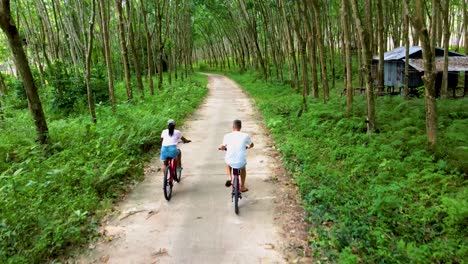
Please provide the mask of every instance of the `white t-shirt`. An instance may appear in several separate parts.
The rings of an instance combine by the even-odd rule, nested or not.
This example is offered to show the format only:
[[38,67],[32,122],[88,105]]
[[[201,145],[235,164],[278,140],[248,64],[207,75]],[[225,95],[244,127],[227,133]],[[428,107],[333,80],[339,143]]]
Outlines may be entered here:
[[229,165],[234,168],[241,168],[245,167],[246,163],[246,146],[251,144],[252,142],[248,134],[238,131],[233,131],[233,132],[226,134],[223,139],[223,145],[225,145],[227,149],[225,157],[225,162]]
[[177,145],[179,141],[182,137],[182,133],[178,130],[174,130],[174,132],[172,136],[169,135],[169,129],[164,129],[161,134],[161,138],[163,138],[162,145],[162,146],[166,146]]

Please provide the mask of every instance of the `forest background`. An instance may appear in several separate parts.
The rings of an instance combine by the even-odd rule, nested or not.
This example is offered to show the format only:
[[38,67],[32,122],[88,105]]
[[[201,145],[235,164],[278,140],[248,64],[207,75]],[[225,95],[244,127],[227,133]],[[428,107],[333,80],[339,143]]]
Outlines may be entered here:
[[[215,71],[227,74],[239,82],[256,101],[282,155],[284,164],[297,184],[311,226],[309,243],[318,261],[343,263],[406,262],[445,262],[460,263],[467,258],[468,207],[466,182],[468,170],[468,118],[466,72],[459,74],[458,97],[448,92],[445,66],[438,99],[436,93],[435,47],[467,54],[467,0],[396,1],[368,0],[257,1],[243,0],[176,1],[98,0],[61,1],[39,0],[1,0],[0,9],[0,88],[0,261],[4,263],[28,263],[57,262],[73,248],[84,244],[96,234],[100,219],[111,210],[113,202],[143,175],[142,167],[159,144],[159,133],[168,118],[180,120],[195,109],[206,93],[206,80],[194,71]],[[372,64],[373,57],[397,47],[422,46],[424,63],[424,86],[412,89],[403,86],[401,96],[390,96],[383,85],[383,64]],[[354,90],[366,92],[356,96]]]

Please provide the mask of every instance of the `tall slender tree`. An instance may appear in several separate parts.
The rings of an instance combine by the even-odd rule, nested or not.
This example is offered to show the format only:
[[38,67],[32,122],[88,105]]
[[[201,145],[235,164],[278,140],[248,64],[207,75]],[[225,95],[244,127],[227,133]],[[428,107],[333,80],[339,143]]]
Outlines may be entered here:
[[120,40],[120,44],[121,50],[122,60],[124,67],[125,82],[128,100],[132,100],[133,98],[133,91],[131,85],[130,71],[128,55],[127,43],[125,33],[123,13],[122,4],[122,0],[115,0],[115,3],[117,11],[118,21],[118,25]]
[[409,34],[409,23],[410,23],[408,14],[404,13],[404,32],[405,52],[405,58],[404,79],[404,93],[405,99],[408,99],[409,95],[409,53],[410,49]]
[[385,50],[384,39],[384,24],[383,13],[382,0],[377,0],[377,20],[378,28],[377,32],[378,38],[378,52],[379,56],[378,71],[378,87],[382,92],[384,89],[384,54]]
[[[416,0],[415,3],[414,13],[410,17],[408,0],[405,0],[406,10],[407,14],[411,19],[413,27],[414,27],[421,39],[423,57],[424,61],[424,74],[423,79],[425,87],[426,115],[426,132],[428,141],[431,147],[435,149],[437,142],[437,116],[435,84],[436,77],[435,64],[435,43],[436,33],[435,26],[436,22],[435,19],[432,20],[431,29],[431,35],[429,35],[429,30],[426,25],[423,14],[424,6],[424,2],[421,0]],[[437,0],[432,0],[432,14],[434,18],[437,10]]]
[[320,64],[321,68],[321,79],[323,90],[323,98],[324,102],[328,102],[329,98],[329,87],[327,74],[327,70],[325,56],[325,50],[323,40],[323,31],[321,26],[320,17],[320,10],[318,0],[312,0],[312,4],[314,15],[316,39],[317,46],[319,51]]
[[93,123],[97,123],[96,113],[95,109],[94,94],[91,85],[91,65],[93,45],[94,34],[93,36],[95,17],[95,0],[91,0],[92,4],[92,9],[90,17],[88,31],[88,35],[86,41],[86,47],[85,70],[85,79],[87,88],[88,106],[90,112],[91,118]]
[[364,7],[366,19],[367,21],[365,26],[363,23],[359,13],[358,5],[356,0],[350,0],[351,2],[352,9],[355,22],[358,33],[358,36],[361,48],[361,52],[363,67],[362,67],[365,75],[366,87],[367,111],[367,132],[370,134],[374,132],[376,128],[375,103],[374,95],[373,80],[371,75],[372,59],[371,39],[372,25],[368,23],[372,14],[370,13],[371,5],[370,0],[364,0]]
[[344,42],[345,48],[344,46],[345,60],[345,70],[346,78],[345,76],[346,84],[347,106],[347,116],[351,116],[352,112],[353,96],[352,75],[351,50],[349,23],[348,12],[349,14],[349,5],[348,0],[342,0],[341,13],[341,17],[343,32]]
[[131,0],[126,0],[127,22],[127,26],[128,30],[130,47],[133,58],[133,63],[135,71],[137,83],[138,90],[140,91],[142,99],[143,97],[144,99],[144,88],[142,80],[142,76],[140,62],[140,58],[136,47],[135,40],[134,25],[133,14],[134,12]]
[[147,76],[148,84],[151,96],[152,95],[154,95],[154,84],[153,79],[154,65],[153,61],[152,44],[152,39],[154,31],[152,33],[150,30],[148,20],[147,10],[144,3],[146,1],[142,1],[141,4],[141,9],[143,17],[145,31],[146,33],[145,37],[146,37],[147,62]]
[[[468,5],[468,0],[464,0],[462,1],[463,5],[463,14],[464,34],[464,42],[465,54],[468,55]],[[464,91],[463,96],[466,96],[468,93],[468,71],[466,71],[465,74],[464,87]]]
[[115,105],[114,82],[111,53],[110,39],[109,30],[109,23],[110,19],[109,16],[109,12],[107,4],[107,1],[103,0],[99,0],[100,18],[102,31],[104,51],[105,55],[106,67],[107,65],[108,85],[109,97],[111,105],[112,111],[114,114],[116,110]]
[[23,48],[23,43],[16,26],[11,15],[10,2],[9,0],[1,0],[0,7],[0,26],[2,30],[6,35],[15,60],[15,64],[21,76],[26,94],[30,111],[34,119],[39,142],[42,144],[48,144],[48,128],[45,115],[44,114],[42,106],[32,74],[29,63]]
[[450,28],[449,19],[449,10],[450,0],[440,0],[439,5],[440,3],[440,9],[442,10],[443,24],[444,25],[443,32],[444,59],[444,65],[442,81],[442,85],[440,93],[440,97],[443,99],[447,97],[448,77],[448,70],[449,60],[448,56],[449,48]]

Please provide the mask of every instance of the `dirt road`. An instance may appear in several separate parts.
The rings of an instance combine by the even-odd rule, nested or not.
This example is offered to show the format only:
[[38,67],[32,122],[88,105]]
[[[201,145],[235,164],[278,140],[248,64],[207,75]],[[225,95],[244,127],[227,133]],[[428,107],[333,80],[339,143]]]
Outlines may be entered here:
[[[161,163],[157,156],[146,168],[145,180],[136,187],[119,207],[118,214],[105,225],[105,239],[94,246],[75,262],[82,263],[247,263],[286,263],[280,251],[283,247],[282,236],[275,220],[275,200],[277,193],[275,185],[270,180],[275,172],[273,168],[279,163],[273,156],[270,142],[258,116],[253,109],[251,100],[228,78],[217,75],[209,75],[209,94],[203,104],[185,124],[181,129],[185,137],[192,140],[191,144],[179,145],[183,153],[183,169],[181,182],[175,185],[172,199],[169,203],[163,198],[162,183]],[[222,151],[217,151],[224,134],[231,131],[232,120],[237,118],[243,121],[243,131],[251,135],[256,147],[248,151],[248,172],[246,185],[250,190],[244,194],[240,204],[240,215],[235,215],[228,188],[224,187],[226,178]]]

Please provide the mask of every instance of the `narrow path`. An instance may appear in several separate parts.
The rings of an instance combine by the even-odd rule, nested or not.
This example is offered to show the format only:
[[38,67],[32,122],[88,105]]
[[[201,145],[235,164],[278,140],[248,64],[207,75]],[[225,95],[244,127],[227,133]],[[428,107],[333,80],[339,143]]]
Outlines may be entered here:
[[[209,75],[209,94],[202,106],[186,123],[181,130],[193,143],[179,146],[183,152],[183,170],[181,183],[175,185],[172,199],[168,203],[164,198],[162,190],[162,173],[157,169],[162,165],[156,157],[146,168],[146,179],[133,190],[126,201],[119,205],[117,213],[104,227],[105,239],[95,245],[83,256],[75,261],[79,263],[274,263],[286,263],[280,251],[283,246],[281,232],[275,221],[275,185],[270,181],[278,162],[272,155],[271,143],[266,132],[252,107],[252,103],[238,86],[228,78],[217,75]],[[230,198],[229,189],[223,186],[226,179],[223,157],[224,153],[217,150],[224,134],[230,132],[232,121],[237,118],[243,121],[243,131],[249,133],[255,144],[254,148],[249,150],[246,185],[250,190],[243,195],[240,205],[240,215],[235,215]]]

